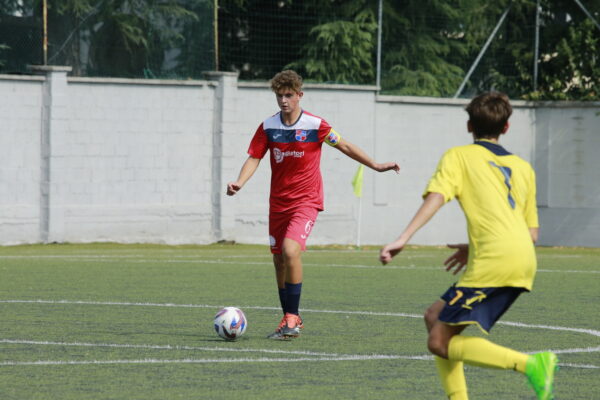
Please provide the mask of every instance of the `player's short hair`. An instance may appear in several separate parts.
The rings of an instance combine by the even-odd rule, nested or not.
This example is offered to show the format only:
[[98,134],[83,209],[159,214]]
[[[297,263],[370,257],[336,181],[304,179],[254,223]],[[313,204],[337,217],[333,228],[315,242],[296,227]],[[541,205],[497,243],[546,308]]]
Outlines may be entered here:
[[512,113],[512,107],[506,94],[499,92],[487,92],[479,95],[471,100],[469,104],[466,108],[475,138],[497,138],[501,133]]
[[293,91],[297,93],[301,92],[303,81],[301,76],[292,70],[285,70],[278,73],[272,78],[270,82],[272,91],[276,93],[283,89],[283,90],[288,89]]

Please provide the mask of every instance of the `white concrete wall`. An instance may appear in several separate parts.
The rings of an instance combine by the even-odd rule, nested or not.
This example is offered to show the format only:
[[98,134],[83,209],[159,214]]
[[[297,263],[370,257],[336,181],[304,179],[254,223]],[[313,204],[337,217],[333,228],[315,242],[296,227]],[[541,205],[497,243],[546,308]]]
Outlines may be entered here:
[[56,140],[53,152],[60,159],[55,161],[54,168],[56,184],[65,189],[57,195],[56,204],[60,209],[63,227],[57,241],[83,241],[114,240],[124,242],[144,241],[178,243],[212,241],[210,200],[211,188],[211,177],[213,90],[206,85],[172,86],[131,85],[116,83],[104,83],[70,82],[69,87],[69,105],[71,118],[67,128]]
[[[268,198],[270,173],[267,156],[254,176],[236,197],[225,196],[225,183],[235,179],[244,160],[251,137],[262,120],[278,111],[275,100],[266,83],[239,83],[235,75],[226,73],[207,75],[207,81],[158,81],[76,78],[66,79],[65,71],[49,69],[46,77],[0,77],[0,244],[48,242],[82,242],[101,241],[179,243],[209,243],[220,239],[249,243],[267,244]],[[374,87],[306,85],[302,107],[326,119],[345,139],[354,142],[379,161],[398,161],[402,168],[400,175],[365,170],[361,227],[358,233],[359,200],[353,196],[351,182],[358,164],[331,147],[324,146],[322,160],[326,209],[320,216],[308,244],[356,244],[360,232],[360,244],[381,244],[398,236],[421,202],[421,193],[446,148],[471,142],[466,130],[465,100],[378,96]],[[598,104],[536,104],[516,102],[509,132],[500,140],[507,149],[533,163],[538,174],[538,193],[542,231],[540,243],[550,245],[600,246],[600,190],[599,167],[600,137]],[[466,240],[465,221],[456,202],[449,203],[414,239],[414,244],[441,244]]]
[[596,104],[591,104],[587,107],[572,107],[567,103],[540,105],[536,110],[536,157],[535,164],[538,180],[538,196],[540,217],[543,222],[542,229],[541,244],[551,245],[558,244],[566,246],[600,246],[600,107]]
[[[302,102],[305,109],[326,119],[344,138],[358,145],[378,161],[398,161],[401,166],[401,174],[376,172],[365,169],[362,201],[353,196],[351,182],[359,164],[329,146],[323,146],[322,165],[325,194],[325,211],[320,214],[310,239],[311,244],[331,244],[335,243],[354,244],[359,240],[361,244],[381,244],[396,238],[412,217],[422,200],[421,195],[441,156],[448,147],[470,143],[472,140],[466,129],[466,100],[442,100],[384,96],[377,97],[373,91],[348,87],[336,91],[308,86]],[[257,173],[238,196],[231,199],[236,209],[236,241],[267,243],[267,226],[269,175],[268,157],[264,159]],[[431,223],[415,236],[413,244],[443,244],[466,240],[466,223],[457,202],[451,202],[443,208]],[[523,103],[516,102],[510,133],[501,139],[507,149],[529,161],[533,158],[533,145],[535,140],[534,109]],[[241,115],[239,119],[246,121],[247,131],[238,144],[240,167],[243,161],[246,149],[257,125],[267,116],[278,111],[274,96],[265,87],[261,90],[241,88],[238,93],[241,103],[254,104],[247,117]],[[257,106],[264,110],[261,118]],[[359,237],[359,206],[361,215]]]
[[28,77],[12,77],[8,80],[0,79],[0,244],[10,244],[36,242],[40,240],[40,172],[41,148],[40,139],[42,111],[42,78]]

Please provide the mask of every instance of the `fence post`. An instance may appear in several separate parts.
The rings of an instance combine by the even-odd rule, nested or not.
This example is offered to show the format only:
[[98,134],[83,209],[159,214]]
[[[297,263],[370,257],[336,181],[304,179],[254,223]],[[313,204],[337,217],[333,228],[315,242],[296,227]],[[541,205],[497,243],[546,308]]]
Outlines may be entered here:
[[541,9],[540,0],[537,0],[536,5],[535,30],[534,52],[533,76],[533,91],[535,92],[537,91],[538,77],[538,73],[539,45],[540,23],[540,17]]
[[212,141],[212,159],[211,163],[212,173],[212,225],[213,235],[217,241],[234,240],[234,220],[235,214],[231,202],[225,201],[227,180],[235,179],[238,172],[229,161],[234,160],[234,155],[229,153],[235,146],[231,144],[232,129],[236,116],[235,102],[237,97],[238,72],[209,71],[204,73],[205,78],[216,83],[214,102]]
[[57,192],[58,188],[54,178],[53,163],[53,147],[56,143],[56,136],[67,129],[68,115],[67,74],[73,69],[69,66],[57,66],[33,65],[28,67],[32,72],[45,75],[46,79],[43,85],[42,104],[40,163],[41,167],[40,186],[40,241],[44,243],[55,242],[61,242],[64,238],[64,209],[61,207]]

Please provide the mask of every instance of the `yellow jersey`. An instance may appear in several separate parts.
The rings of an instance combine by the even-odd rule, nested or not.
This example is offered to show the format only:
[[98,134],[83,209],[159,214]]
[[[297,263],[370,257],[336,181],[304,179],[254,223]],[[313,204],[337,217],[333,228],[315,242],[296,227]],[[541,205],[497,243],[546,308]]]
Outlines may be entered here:
[[534,245],[528,228],[538,228],[535,174],[530,164],[521,158],[508,152],[501,146],[489,140],[478,140],[473,144],[450,148],[440,160],[437,169],[427,186],[424,196],[431,192],[443,194],[446,203],[456,197],[466,217],[469,240],[469,257],[466,269],[456,286],[471,287],[521,287],[531,291],[537,265]]

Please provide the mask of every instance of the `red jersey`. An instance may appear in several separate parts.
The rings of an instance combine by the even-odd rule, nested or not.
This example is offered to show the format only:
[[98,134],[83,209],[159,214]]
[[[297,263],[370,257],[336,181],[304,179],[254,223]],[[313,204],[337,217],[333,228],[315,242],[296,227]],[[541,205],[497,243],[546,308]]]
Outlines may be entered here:
[[303,110],[300,117],[294,124],[289,126],[284,124],[279,113],[265,120],[258,128],[249,146],[248,153],[251,157],[261,159],[270,150],[271,177],[270,206],[271,212],[285,212],[298,207],[313,206],[320,211],[324,210],[323,197],[323,186],[320,168],[321,148],[324,141],[331,145],[336,145],[340,140],[339,136],[326,121]]

